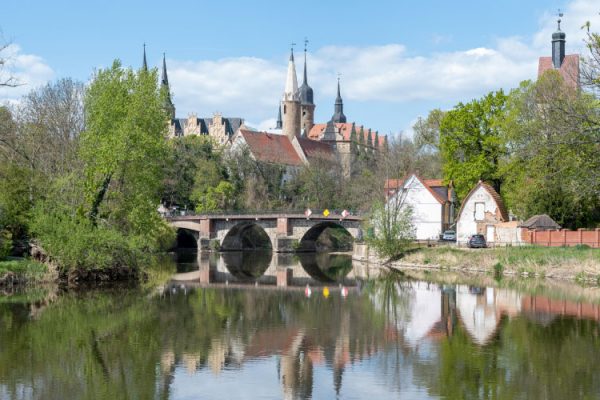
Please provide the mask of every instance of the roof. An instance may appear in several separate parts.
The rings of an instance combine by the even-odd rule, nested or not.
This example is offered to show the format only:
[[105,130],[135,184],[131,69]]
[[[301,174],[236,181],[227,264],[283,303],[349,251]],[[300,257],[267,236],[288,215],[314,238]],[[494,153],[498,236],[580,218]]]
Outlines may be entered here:
[[[560,67],[559,71],[566,84],[574,88],[578,88],[580,80],[579,75],[580,71],[579,64],[579,55],[575,54],[566,55]],[[545,71],[554,69],[552,57],[540,57],[538,67],[538,79]]]
[[268,163],[281,164],[293,166],[298,166],[303,165],[302,160],[298,154],[289,138],[285,135],[253,131],[241,129],[239,131],[250,151],[256,160]]
[[[314,124],[308,134],[309,139],[317,140],[321,140],[328,124],[324,123]],[[349,141],[350,139],[352,128],[353,123],[334,123],[335,126],[339,131],[342,136],[344,141]],[[363,134],[365,143],[368,136],[369,129],[362,126],[356,125],[355,129],[357,136],[357,140],[360,133],[361,126],[363,129]],[[384,146],[385,139],[385,135],[379,135],[378,138],[380,147]],[[374,141],[375,131],[371,129],[372,140]]]
[[531,229],[559,229],[562,227],[552,219],[552,218],[545,214],[540,215],[535,215],[530,218],[521,224],[520,227],[523,227]]
[[[407,175],[401,179],[389,179],[385,181],[384,188],[386,196],[388,196],[396,192],[396,190],[404,186],[405,182],[411,177],[414,176],[433,196],[440,204],[444,204],[445,202],[450,201],[448,187],[441,185],[442,179],[424,180],[419,177],[416,173],[412,173]],[[444,193],[437,190],[441,188],[445,188],[446,192]]]
[[335,157],[334,151],[332,146],[328,143],[300,137],[296,137],[307,159],[309,160],[320,157],[331,158]]
[[502,219],[502,221],[508,221],[509,219],[508,213],[501,197],[495,190],[492,186],[484,182],[480,181],[468,194],[463,201],[460,209],[457,215],[458,216],[457,220],[460,219],[462,211],[465,205],[468,201],[471,196],[481,187],[485,189],[490,195],[496,203]]

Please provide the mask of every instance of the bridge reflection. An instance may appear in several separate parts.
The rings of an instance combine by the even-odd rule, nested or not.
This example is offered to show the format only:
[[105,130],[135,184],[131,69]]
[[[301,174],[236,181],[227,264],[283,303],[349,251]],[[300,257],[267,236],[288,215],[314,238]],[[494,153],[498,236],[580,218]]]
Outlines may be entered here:
[[270,251],[238,251],[234,252],[213,253],[199,252],[177,253],[179,272],[172,277],[172,284],[201,285],[223,284],[254,285],[254,286],[303,288],[307,285],[313,286],[338,285],[353,287],[361,281],[378,276],[379,269],[370,268],[364,263],[353,261],[350,254],[342,253],[303,253],[299,254],[279,253],[274,253]]

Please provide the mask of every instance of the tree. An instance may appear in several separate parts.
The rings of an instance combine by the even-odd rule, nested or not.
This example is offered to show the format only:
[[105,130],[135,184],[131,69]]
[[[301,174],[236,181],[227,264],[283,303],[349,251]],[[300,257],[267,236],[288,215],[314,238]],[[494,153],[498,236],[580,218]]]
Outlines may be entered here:
[[434,153],[439,152],[440,126],[445,113],[439,109],[434,109],[429,112],[428,116],[424,119],[419,117],[413,126],[414,136],[414,143],[420,151],[426,151]]
[[86,198],[85,213],[94,225],[100,217],[112,225],[121,227],[123,231],[144,235],[151,232],[157,223],[155,211],[160,199],[160,192],[163,175],[162,161],[167,153],[165,137],[167,116],[165,112],[155,70],[149,72],[141,71],[136,73],[129,69],[123,69],[119,61],[115,61],[111,68],[98,71],[86,94],[86,130],[82,136],[81,156],[85,166],[85,188]]
[[401,190],[387,200],[386,203],[380,202],[376,202],[372,210],[370,218],[370,222],[373,228],[373,235],[366,238],[368,242],[380,256],[388,259],[399,256],[405,251],[414,238],[414,227],[412,223],[412,209],[405,204],[407,191]]
[[509,155],[503,163],[501,171],[505,184],[502,192],[510,208],[523,218],[542,213],[548,214],[564,227],[575,228],[594,226],[600,221],[600,134],[600,118],[597,113],[598,101],[591,95],[569,87],[557,71],[548,71],[535,82],[523,82],[519,88],[512,91],[507,102],[507,116],[502,126]]
[[458,198],[464,198],[472,187],[480,180],[490,182],[498,192],[502,182],[498,172],[499,161],[504,155],[504,148],[499,127],[505,112],[506,96],[501,90],[496,92],[491,92],[482,98],[466,104],[460,103],[450,111],[445,114],[441,121],[440,128],[440,150],[443,162],[443,170],[445,181],[453,180]]
[[7,76],[4,72],[8,59],[3,53],[6,54],[9,48],[9,44],[4,43],[0,45],[0,87],[14,87],[19,86],[19,82],[16,77],[15,77],[9,73]]

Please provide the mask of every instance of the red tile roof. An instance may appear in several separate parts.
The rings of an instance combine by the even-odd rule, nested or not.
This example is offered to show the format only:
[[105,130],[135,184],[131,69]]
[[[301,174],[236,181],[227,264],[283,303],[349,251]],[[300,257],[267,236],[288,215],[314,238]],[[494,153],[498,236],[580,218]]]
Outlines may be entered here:
[[[325,122],[320,124],[315,124],[311,129],[308,134],[309,139],[317,140],[321,140],[327,125]],[[352,127],[352,123],[335,123],[336,128],[339,129],[344,141],[349,141],[350,139]],[[384,135],[378,135],[379,146],[382,147],[385,141]],[[363,127],[363,132],[365,143],[368,137],[368,128]],[[357,125],[355,127],[357,138],[360,133],[361,126]],[[373,142],[375,139],[375,131],[371,129],[371,134]]]
[[293,166],[298,166],[303,165],[302,159],[298,154],[290,140],[287,136],[279,134],[274,134],[263,132],[252,131],[240,129],[240,133],[243,137],[250,151],[256,160],[268,163],[281,164]]
[[[575,54],[570,55],[566,55],[560,68],[559,71],[566,84],[574,88],[578,88],[580,81],[579,76],[580,72],[579,61],[579,55]],[[545,71],[554,69],[552,59],[552,57],[539,57],[538,74],[538,79]]]
[[330,158],[334,158],[335,156],[332,146],[328,143],[299,137],[298,141],[305,155],[308,160],[321,157]]
[[384,185],[384,189],[386,196],[392,195],[398,189],[402,187],[408,178],[414,175],[422,184],[434,197],[441,205],[450,200],[443,197],[432,188],[437,187],[444,187],[443,183],[442,185],[443,180],[439,179],[429,180],[424,180],[420,178],[417,174],[413,173],[407,175],[401,179],[387,179]]

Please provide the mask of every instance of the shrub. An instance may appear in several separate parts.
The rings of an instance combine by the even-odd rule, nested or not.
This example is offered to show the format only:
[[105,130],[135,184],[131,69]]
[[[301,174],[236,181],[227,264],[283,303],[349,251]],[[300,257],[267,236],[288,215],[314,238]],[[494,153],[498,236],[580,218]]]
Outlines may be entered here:
[[502,275],[504,271],[504,265],[498,262],[493,267],[495,276],[498,277],[502,276]]
[[5,230],[0,230],[0,261],[4,258],[9,255],[12,248],[12,236],[10,232]]

